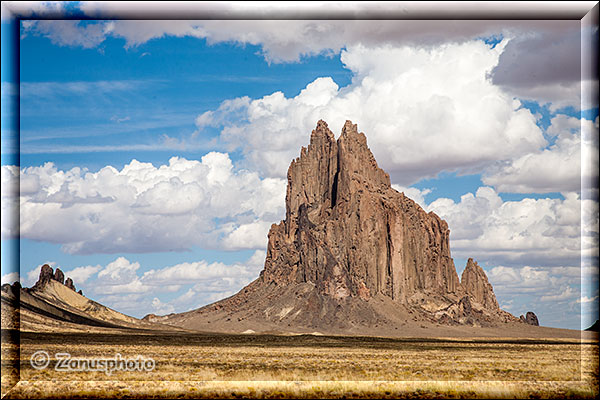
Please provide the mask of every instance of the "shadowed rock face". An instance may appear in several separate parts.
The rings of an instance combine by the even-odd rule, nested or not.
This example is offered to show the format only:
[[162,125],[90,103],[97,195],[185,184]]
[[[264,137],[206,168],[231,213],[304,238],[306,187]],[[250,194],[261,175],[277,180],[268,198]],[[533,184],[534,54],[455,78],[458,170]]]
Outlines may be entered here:
[[64,273],[58,268],[56,268],[54,275],[54,279],[59,282],[59,283],[64,284]]
[[535,313],[534,313],[530,311],[526,313],[526,316],[521,315],[520,317],[520,321],[534,326],[539,326],[539,322],[537,317]]
[[67,278],[64,284],[67,287],[74,291],[76,291],[76,288],[71,278]]
[[448,224],[434,213],[428,213],[412,200],[391,187],[389,175],[380,168],[367,145],[367,139],[350,120],[346,122],[337,141],[324,121],[319,121],[311,135],[309,147],[301,149],[299,157],[292,161],[287,174],[286,219],[271,226],[264,269],[258,278],[234,296],[193,311],[161,317],[163,322],[192,329],[229,331],[241,329],[266,330],[309,329],[372,334],[383,328],[395,329],[417,320],[436,324],[489,326],[502,322],[518,321],[515,317],[500,309],[484,271],[471,258],[460,283],[450,252]]
[[54,279],[54,272],[52,268],[48,264],[44,264],[41,268],[40,270],[40,274],[38,280],[32,288],[32,289],[36,290],[40,290],[52,279]]
[[64,273],[58,268],[55,270],[50,266],[48,264],[44,264],[41,268],[38,280],[35,284],[31,289],[34,290],[43,290],[44,288],[50,280],[54,280],[66,286],[74,291],[76,290],[75,286],[71,278],[69,277],[65,280]]

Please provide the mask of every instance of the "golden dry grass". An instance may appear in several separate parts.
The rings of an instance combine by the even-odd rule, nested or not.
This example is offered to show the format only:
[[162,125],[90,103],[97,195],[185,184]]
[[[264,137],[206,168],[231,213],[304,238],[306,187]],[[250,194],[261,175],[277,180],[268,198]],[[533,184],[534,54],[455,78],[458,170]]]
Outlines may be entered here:
[[[60,340],[26,339],[21,346],[21,382],[8,393],[9,398],[69,397],[154,397],[158,398],[187,397],[319,398],[408,397],[435,398],[441,397],[454,398],[476,397],[485,398],[559,397],[592,398],[598,393],[598,344],[580,344],[575,341],[458,341],[404,340],[339,339],[302,337],[281,339],[261,336],[228,336],[224,339],[214,335],[195,340],[192,336],[179,335],[175,343],[167,344],[154,334],[128,342],[125,337],[107,338],[94,342],[92,337],[69,336]],[[59,372],[50,367],[40,371],[29,367],[29,359],[34,352],[42,349],[52,354],[68,351],[74,358],[113,357],[117,352],[125,358],[141,355],[155,359],[156,369],[150,372],[114,372],[110,376],[102,372]],[[169,335],[168,342],[175,340]]]

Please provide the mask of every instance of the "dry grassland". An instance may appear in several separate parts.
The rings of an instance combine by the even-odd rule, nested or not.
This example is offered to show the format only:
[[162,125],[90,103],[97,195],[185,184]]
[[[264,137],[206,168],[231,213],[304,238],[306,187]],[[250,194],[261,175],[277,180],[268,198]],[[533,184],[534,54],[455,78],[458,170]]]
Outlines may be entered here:
[[[53,334],[22,334],[20,351],[21,374],[20,381],[8,394],[8,398],[69,397],[187,397],[332,398],[385,397],[458,398],[462,397],[503,398],[542,397],[593,398],[598,392],[598,343],[582,344],[575,340],[464,340],[400,339],[312,336],[157,334],[145,335]],[[123,358],[134,358],[139,355],[155,360],[154,371],[115,371],[109,375],[99,371],[89,372],[55,371],[54,353],[69,352],[73,358],[90,359],[112,357],[118,352]],[[51,356],[51,364],[43,370],[32,369],[28,360],[37,350],[47,351]],[[3,342],[3,389],[8,366],[4,355],[9,356]]]

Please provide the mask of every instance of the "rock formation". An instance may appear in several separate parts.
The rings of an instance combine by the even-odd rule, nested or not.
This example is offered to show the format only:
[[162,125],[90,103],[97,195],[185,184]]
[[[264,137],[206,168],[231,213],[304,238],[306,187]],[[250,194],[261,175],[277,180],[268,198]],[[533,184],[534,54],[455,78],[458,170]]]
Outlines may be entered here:
[[521,322],[531,325],[535,326],[539,326],[539,322],[537,317],[535,313],[530,311],[528,311],[525,316],[521,315],[519,319],[520,319]]
[[487,309],[492,310],[500,309],[492,288],[483,269],[470,257],[461,277],[461,284],[467,293],[477,302]]
[[52,268],[48,264],[44,264],[41,268],[38,280],[32,288],[34,290],[41,290],[46,284],[48,282],[52,279],[54,279],[54,272]]
[[73,282],[71,278],[69,278],[71,277],[67,278],[64,284],[65,286],[74,291],[76,291],[76,289]]
[[391,187],[389,175],[380,168],[367,145],[367,139],[350,120],[346,122],[337,141],[325,122],[320,120],[311,135],[309,147],[301,149],[300,156],[292,161],[287,173],[286,218],[278,224],[273,224],[269,232],[265,265],[260,277],[234,296],[195,311],[165,317],[169,322],[183,326],[206,327],[197,321],[221,318],[226,321],[253,318],[290,326],[336,326],[350,328],[358,326],[377,326],[413,320],[421,320],[436,323],[486,325],[517,319],[499,308],[493,290],[482,268],[470,258],[460,282],[450,253],[448,224],[433,212],[428,213],[412,200]]
[[59,282],[59,283],[64,284],[64,273],[58,268],[57,267],[54,273],[54,279]]
[[49,265],[43,265],[40,271],[39,279],[32,288],[22,288],[18,281],[11,285],[7,284],[2,285],[0,293],[2,298],[2,329],[14,329],[32,332],[99,332],[105,332],[109,331],[123,333],[132,333],[139,329],[141,333],[147,334],[149,329],[155,329],[171,331],[180,331],[175,328],[163,325],[146,322],[136,318],[128,316],[105,306],[83,296],[81,291],[77,294],[71,278],[67,278],[63,283],[64,275],[58,268],[55,272]]
[[413,201],[391,188],[389,175],[379,168],[366,143],[366,137],[349,121],[345,123],[341,136],[337,142],[325,122],[320,121],[313,132],[308,149],[302,147],[301,156],[291,163],[288,172],[288,185],[286,199],[286,220],[271,228],[264,272],[262,276],[263,282],[281,284],[312,282],[322,294],[335,298],[360,297],[366,300],[378,293],[405,304],[415,300],[415,295],[428,292],[460,295],[462,292],[449,250],[449,232],[447,224],[432,212],[428,214]]
[[31,289],[34,290],[43,290],[46,285],[50,280],[54,280],[64,285],[70,289],[76,291],[75,285],[69,276],[65,281],[64,273],[58,268],[54,271],[52,267],[45,263],[41,268],[38,280]]

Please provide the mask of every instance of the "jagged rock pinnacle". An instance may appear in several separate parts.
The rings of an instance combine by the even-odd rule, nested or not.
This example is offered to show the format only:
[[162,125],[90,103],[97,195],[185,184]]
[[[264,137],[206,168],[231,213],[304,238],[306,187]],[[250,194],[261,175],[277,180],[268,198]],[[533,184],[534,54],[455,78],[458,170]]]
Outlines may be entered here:
[[76,291],[75,285],[74,284],[71,278],[67,278],[64,284],[65,284],[65,286],[74,291]]
[[412,200],[392,188],[389,175],[379,167],[367,144],[367,137],[350,121],[346,121],[337,140],[325,122],[320,120],[311,134],[309,146],[301,148],[299,157],[292,161],[287,171],[286,214],[284,221],[271,225],[264,268],[259,277],[235,295],[197,310],[162,317],[166,323],[197,329],[237,329],[243,324],[255,331],[267,326],[273,329],[310,329],[343,332],[359,332],[376,333],[381,328],[397,333],[400,327],[413,321],[426,321],[433,323],[490,326],[496,323],[516,321],[515,317],[499,309],[485,272],[471,259],[462,278],[467,287],[461,285],[450,253],[448,224],[433,212],[428,213]]
[[520,317],[520,321],[530,325],[537,326],[539,326],[539,322],[537,317],[535,313],[530,311],[528,311],[525,316],[521,315]]
[[53,279],[57,281],[62,284],[64,284],[64,273],[58,268],[56,268]]
[[491,285],[488,280],[486,275],[482,268],[471,258],[469,258],[461,277],[461,284],[467,293],[476,301],[482,305],[485,309],[495,310],[499,309],[499,306]]
[[54,272],[52,268],[52,267],[47,264],[44,264],[41,268],[38,280],[32,288],[33,289],[43,289],[50,280],[50,279],[54,279]]
[[54,280],[66,286],[74,291],[76,290],[75,286],[71,278],[69,277],[65,280],[64,273],[58,268],[54,271],[52,267],[48,264],[44,264],[41,268],[38,280],[31,289],[34,290],[43,290],[50,280]]
[[433,213],[428,214],[414,202],[391,188],[389,175],[379,168],[367,144],[366,136],[350,121],[346,121],[338,142],[324,121],[319,121],[311,136],[310,144],[289,167],[286,200],[286,219],[277,225],[273,225],[269,234],[268,252],[262,280],[282,284],[293,282],[313,282],[323,293],[340,298],[349,296],[367,298],[380,293],[406,303],[416,293],[427,291],[453,293],[462,291],[449,251],[449,231],[446,223]]

